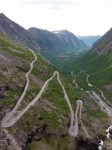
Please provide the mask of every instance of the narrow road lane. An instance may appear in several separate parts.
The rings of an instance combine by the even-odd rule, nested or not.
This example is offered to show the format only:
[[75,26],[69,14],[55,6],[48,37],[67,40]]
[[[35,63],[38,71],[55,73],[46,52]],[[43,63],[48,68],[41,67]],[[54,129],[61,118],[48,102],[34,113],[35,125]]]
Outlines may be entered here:
[[[33,65],[34,63],[37,59],[37,57],[34,52],[30,49],[29,49],[32,53],[34,55],[34,59],[31,63],[30,65],[30,69],[26,74],[26,84],[22,94],[21,95],[17,102],[15,106],[11,111],[12,112],[8,112],[1,122],[1,125],[5,127],[4,125],[7,124],[6,122],[10,121],[11,118],[16,111],[20,104],[26,94],[29,84],[29,75],[33,68]],[[10,122],[10,124],[9,127],[11,124]]]
[[55,71],[52,77],[47,80],[44,84],[40,91],[34,99],[20,112],[19,115],[18,114],[15,118],[14,114],[19,106],[20,103],[21,102],[20,99],[18,100],[19,102],[17,102],[17,103],[13,110],[7,114],[6,115],[2,120],[1,123],[2,127],[9,127],[14,125],[24,114],[29,108],[35,104],[35,102],[37,102],[41,96],[49,82],[57,75],[57,77],[58,81],[62,88],[64,93],[64,97],[67,102],[68,105],[70,109],[71,117],[71,121],[70,125],[73,126],[74,116],[74,112],[73,112],[71,104],[67,94],[63,85],[60,80],[59,76],[59,72]]

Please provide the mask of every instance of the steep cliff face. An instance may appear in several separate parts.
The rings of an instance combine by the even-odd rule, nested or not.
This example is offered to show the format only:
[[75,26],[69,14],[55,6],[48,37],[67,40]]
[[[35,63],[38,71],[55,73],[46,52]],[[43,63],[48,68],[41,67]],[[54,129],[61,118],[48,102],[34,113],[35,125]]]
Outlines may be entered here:
[[93,44],[92,51],[96,53],[101,55],[105,55],[109,52],[112,52],[112,28],[106,33],[105,34],[105,35],[95,43]]
[[40,40],[36,38],[32,35],[26,30],[18,24],[14,22],[8,18],[3,14],[1,12],[0,17],[0,31],[7,35],[16,41],[24,45],[34,49],[38,51],[38,50],[42,48],[41,42]]

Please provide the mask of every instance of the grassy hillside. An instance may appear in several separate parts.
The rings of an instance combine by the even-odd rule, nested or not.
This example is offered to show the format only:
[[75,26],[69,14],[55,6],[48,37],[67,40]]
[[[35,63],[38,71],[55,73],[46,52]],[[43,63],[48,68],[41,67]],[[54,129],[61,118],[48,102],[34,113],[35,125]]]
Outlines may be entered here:
[[83,70],[90,75],[89,80],[89,82],[96,86],[97,87],[103,90],[104,93],[108,100],[110,100],[112,103],[111,99],[112,95],[111,91],[112,89],[111,87],[112,83],[112,53],[110,52],[106,55],[101,55],[90,52],[89,53],[85,55],[79,59],[77,60],[72,64],[72,68],[73,68],[75,74],[78,75],[77,80],[80,86],[86,90],[88,90],[90,88],[85,81],[87,76],[83,73],[79,74],[81,70]]

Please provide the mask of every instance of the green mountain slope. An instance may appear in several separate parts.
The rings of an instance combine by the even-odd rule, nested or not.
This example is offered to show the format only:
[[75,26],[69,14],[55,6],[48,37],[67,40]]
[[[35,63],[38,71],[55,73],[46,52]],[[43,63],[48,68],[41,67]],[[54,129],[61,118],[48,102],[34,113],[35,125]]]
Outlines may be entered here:
[[[23,150],[27,148],[32,149],[34,143],[36,143],[35,138],[42,139],[39,143],[38,141],[37,144],[42,143],[41,146],[45,144],[48,147],[55,147],[55,140],[56,138],[58,143],[58,139],[57,136],[61,137],[64,133],[65,136],[61,138],[61,142],[65,142],[63,141],[69,140],[69,136],[67,134],[67,125],[69,121],[69,108],[64,98],[62,89],[56,79],[56,78],[50,82],[49,86],[38,102],[26,112],[24,116],[13,126],[8,129],[13,136],[18,139],[19,146],[23,147]],[[34,57],[29,49],[24,47],[12,40],[8,37],[2,33],[0,33],[0,75],[1,73],[0,80],[0,110],[1,108],[0,116],[2,120],[5,113],[10,111],[15,105],[22,92],[25,85],[26,80],[25,76],[26,72],[30,69],[30,64]],[[45,81],[53,75],[54,69],[51,64],[44,59],[40,54],[36,54],[38,58],[34,65],[34,67],[30,75],[30,84],[27,92],[25,97],[20,106],[18,111],[23,109],[38,93],[42,87]],[[71,100],[72,105],[75,106],[74,96],[78,97],[79,94],[75,92],[73,87],[67,83],[67,82],[63,77],[63,82],[69,94],[68,94]],[[6,142],[2,145],[4,149],[8,147]],[[60,142],[60,147],[66,147],[66,144],[62,146]],[[57,129],[55,132],[55,127]]]
[[[89,78],[90,83],[91,83],[97,87],[98,87],[103,90],[103,91],[105,94],[107,98],[107,99],[111,100],[112,95],[111,90],[112,78],[111,73],[112,75],[112,53],[109,53],[105,56],[101,56],[103,55],[99,56],[98,54],[91,53],[91,52],[89,53],[78,60],[73,64],[72,65],[74,72],[75,73],[78,75],[79,74],[81,70],[83,70],[90,75]],[[78,78],[82,78],[80,79],[82,80],[78,79],[78,83],[81,84],[82,88],[85,88],[87,91],[90,87],[87,86],[87,83],[85,83],[86,77],[84,73],[81,73],[78,77]]]
[[106,32],[104,36],[95,43],[93,44],[92,51],[98,54],[103,55],[107,54],[108,52],[112,52],[112,28],[107,32]]

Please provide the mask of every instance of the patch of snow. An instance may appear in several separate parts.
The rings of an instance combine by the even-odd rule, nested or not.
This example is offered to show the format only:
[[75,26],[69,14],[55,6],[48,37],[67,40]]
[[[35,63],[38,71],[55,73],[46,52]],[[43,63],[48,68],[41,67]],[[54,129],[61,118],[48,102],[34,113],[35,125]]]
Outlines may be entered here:
[[10,27],[14,28],[14,26],[10,24]]
[[52,32],[58,34],[60,32],[57,31]]

